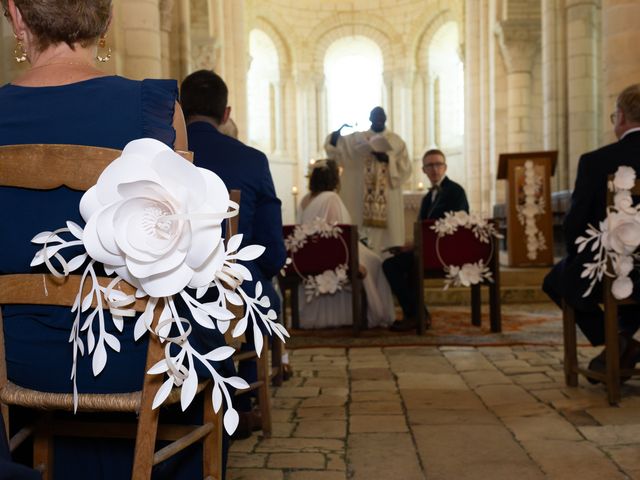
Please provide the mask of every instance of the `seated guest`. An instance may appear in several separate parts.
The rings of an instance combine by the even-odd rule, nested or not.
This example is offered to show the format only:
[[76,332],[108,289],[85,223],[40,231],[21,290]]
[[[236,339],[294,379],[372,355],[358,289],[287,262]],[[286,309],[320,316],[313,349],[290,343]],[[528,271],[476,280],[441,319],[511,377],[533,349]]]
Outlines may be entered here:
[[[560,308],[563,301],[575,309],[576,323],[593,346],[603,345],[605,340],[604,315],[599,303],[602,299],[602,290],[596,287],[588,297],[582,297],[588,286],[589,280],[582,277],[584,262],[593,262],[593,252],[588,248],[578,254],[575,240],[584,234],[589,225],[598,225],[606,216],[607,179],[609,175],[614,174],[619,166],[630,166],[640,173],[640,83],[625,88],[617,98],[615,110],[611,118],[618,141],[580,157],[570,208],[564,219],[563,227],[568,255],[556,264],[544,280],[543,290]],[[622,368],[633,368],[640,353],[640,344],[631,338],[640,325],[640,305],[625,305],[620,307],[620,351]],[[591,369],[604,370],[605,352],[604,350],[588,364]],[[633,298],[637,298],[636,290]]]
[[[427,176],[432,186],[422,200],[418,220],[437,219],[444,217],[445,213],[451,211],[469,211],[468,201],[463,187],[448,178],[445,174],[447,169],[446,158],[443,152],[437,149],[430,149],[423,156],[423,171]],[[408,244],[404,246],[390,249],[394,255],[383,262],[383,269],[393,292],[396,296],[403,312],[403,319],[392,324],[390,329],[394,331],[402,331],[415,329],[417,322],[416,318],[418,306],[415,294],[414,276],[412,272],[414,263],[413,244]],[[424,306],[426,313],[426,327],[430,326],[431,318],[426,306]]]
[[[351,216],[337,193],[340,183],[338,167],[334,160],[319,160],[314,163],[309,179],[309,192],[301,201],[298,223],[312,223],[319,217],[328,223],[351,224]],[[394,309],[391,291],[382,270],[380,257],[360,242],[358,248],[359,262],[365,273],[363,283],[367,299],[367,320],[370,327],[390,325],[394,317]],[[300,324],[302,328],[319,328],[353,324],[351,292],[340,290],[333,294],[320,295],[307,302],[303,300],[300,315]],[[300,297],[304,299],[304,292],[300,291]]]

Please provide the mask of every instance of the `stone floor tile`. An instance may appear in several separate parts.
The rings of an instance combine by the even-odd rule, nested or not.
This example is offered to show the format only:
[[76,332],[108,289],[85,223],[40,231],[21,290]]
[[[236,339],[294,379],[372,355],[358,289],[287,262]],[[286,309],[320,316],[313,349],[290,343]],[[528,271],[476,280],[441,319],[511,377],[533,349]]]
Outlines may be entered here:
[[272,403],[271,415],[272,421],[277,422],[285,422],[289,421],[294,418],[295,410],[291,409],[274,408]]
[[448,410],[446,409],[432,408],[434,409],[407,409],[408,420],[410,425],[454,425],[458,424],[471,425],[499,425],[500,421],[494,414],[484,409],[467,410],[453,409]]
[[314,398],[306,398],[300,403],[300,407],[319,407],[340,406],[345,405],[347,401],[347,396],[341,396],[321,395]]
[[529,374],[525,374],[513,375],[509,377],[514,381],[512,382],[522,385],[527,385],[543,383],[552,383],[552,379],[548,376],[543,373],[531,373]]
[[347,462],[352,473],[351,480],[395,479],[410,480],[425,480],[411,437],[408,433],[372,433],[370,434],[350,434],[347,443]]
[[420,456],[429,480],[476,480],[480,479],[503,480],[543,480],[545,476],[536,463],[532,461],[526,453],[503,426],[481,425],[419,425],[412,428]]
[[398,401],[392,402],[385,401],[379,402],[352,402],[349,407],[349,411],[350,415],[376,414],[376,415],[383,414],[404,414],[403,409],[398,397]]
[[305,387],[313,386],[323,388],[348,388],[348,381],[347,377],[314,377],[312,378],[307,378],[304,383]]
[[344,441],[336,439],[308,438],[276,438],[272,437],[261,440],[255,447],[256,452],[268,453],[279,452],[283,453],[290,452],[312,452],[331,453],[342,452],[344,449]]
[[321,395],[334,396],[344,396],[345,398],[349,396],[349,388],[347,387],[325,387],[321,388]]
[[529,393],[534,396],[542,402],[549,403],[566,399],[566,397],[560,389],[556,388],[554,389],[541,389],[529,390]]
[[343,420],[347,418],[346,408],[343,406],[310,407],[302,407],[297,409],[296,414],[297,419],[320,419],[339,420]]
[[612,447],[606,447],[603,449],[624,472],[632,478],[636,479],[640,478],[640,444],[635,444],[635,445]]
[[545,472],[548,479],[553,480],[578,479],[583,480],[622,480],[627,478],[617,467],[614,463],[609,460],[604,453],[588,442],[581,441],[548,440],[524,442],[524,447],[532,458],[536,461]]
[[395,391],[397,387],[394,380],[356,380],[351,382],[351,387],[352,391],[356,392],[365,391]]
[[595,426],[589,426],[579,427],[580,432],[589,440],[599,445],[607,446],[618,445],[625,445],[638,443],[640,439],[640,425],[635,424],[629,425],[617,425]]
[[284,386],[277,389],[275,393],[276,398],[303,398],[316,397],[319,395],[320,391],[319,387],[292,387]]
[[289,474],[286,480],[346,480],[347,476],[346,472],[334,471],[294,471]]
[[324,378],[348,378],[348,373],[346,368],[335,368],[337,369],[325,370],[317,371],[317,377]]
[[475,389],[475,393],[479,395],[485,404],[491,407],[496,405],[518,403],[535,403],[535,399],[524,389],[520,386],[514,385],[488,385],[484,386],[481,386]]
[[[523,367],[513,366],[515,367],[508,367],[500,368],[501,371],[507,375],[513,375],[529,373],[544,373],[549,372],[554,369],[551,369],[547,366],[532,366],[527,364],[527,366]],[[550,375],[553,373],[549,373]]]
[[258,438],[257,435],[253,435],[245,439],[239,440],[233,440],[230,444],[229,452],[245,453],[254,451],[255,447],[258,442]]
[[388,368],[350,368],[350,376],[352,380],[392,380],[393,376],[391,372]]
[[404,432],[408,431],[406,420],[404,415],[351,415],[349,422],[349,434],[360,433],[396,432]]
[[603,407],[599,408],[590,408],[585,411],[602,425],[615,425],[640,424],[640,409],[634,408],[622,408]]
[[456,374],[443,374],[421,373],[398,373],[398,387],[401,391],[402,389],[455,390],[468,390],[468,386],[460,376]]
[[494,369],[495,370],[478,370],[461,372],[461,376],[470,387],[473,388],[484,385],[509,384],[513,383],[512,380],[501,372]]
[[500,418],[513,417],[522,417],[546,415],[552,412],[554,410],[549,406],[539,402],[529,402],[527,403],[513,403],[496,405],[491,407],[490,410]]
[[347,468],[344,456],[341,453],[340,455],[336,454],[326,454],[327,462],[327,470],[337,470],[342,472],[346,471]]
[[324,469],[326,464],[325,455],[318,453],[272,453],[268,459],[268,468],[293,469]]
[[250,454],[233,452],[229,452],[227,463],[228,468],[261,468],[265,467],[266,463],[267,455],[265,454],[252,453]]
[[579,441],[583,438],[572,424],[555,412],[549,414],[530,416],[508,417],[504,417],[503,421],[507,428],[511,431],[520,442],[531,440],[540,440],[551,439],[556,440]]
[[393,402],[396,401],[400,401],[400,396],[398,392],[394,391],[363,391],[357,392],[351,391],[351,402],[363,402],[378,401],[382,402],[389,401]]
[[290,437],[297,424],[292,421],[278,422],[272,421],[272,436],[277,437]]
[[285,398],[275,397],[275,388],[272,394],[271,405],[273,409],[292,409],[296,407],[300,404],[301,400],[297,398]]
[[299,422],[297,427],[294,432],[293,437],[324,438],[345,438],[346,434],[347,424],[346,420],[316,420],[304,419]]
[[485,409],[485,407],[479,398],[474,392],[467,390],[431,390],[403,389],[401,393],[405,406],[408,410],[429,408],[458,409],[464,410]]
[[255,469],[249,468],[231,468],[227,470],[226,480],[284,480],[284,473],[280,470]]
[[321,355],[331,357],[342,357],[346,356],[347,349],[343,348],[307,348],[309,349],[289,350],[289,354],[297,359],[298,356],[303,357],[312,357],[317,355]]
[[457,372],[445,357],[441,356],[436,356],[422,357],[416,356],[414,357],[401,357],[395,358],[390,361],[390,368],[395,374],[410,372],[421,372],[435,374],[454,374]]

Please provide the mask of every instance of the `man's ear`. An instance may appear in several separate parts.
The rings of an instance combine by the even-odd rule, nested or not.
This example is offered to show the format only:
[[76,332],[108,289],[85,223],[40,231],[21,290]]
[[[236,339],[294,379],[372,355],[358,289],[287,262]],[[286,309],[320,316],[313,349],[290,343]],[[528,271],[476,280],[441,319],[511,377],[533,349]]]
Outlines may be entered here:
[[24,41],[24,38],[22,34],[26,28],[26,24],[25,24],[20,11],[16,6],[13,0],[9,0],[7,5],[9,13],[10,18],[9,19],[12,25],[14,33],[17,37]]
[[221,124],[223,124],[227,122],[230,116],[231,111],[231,107],[229,106],[226,107],[223,115]]

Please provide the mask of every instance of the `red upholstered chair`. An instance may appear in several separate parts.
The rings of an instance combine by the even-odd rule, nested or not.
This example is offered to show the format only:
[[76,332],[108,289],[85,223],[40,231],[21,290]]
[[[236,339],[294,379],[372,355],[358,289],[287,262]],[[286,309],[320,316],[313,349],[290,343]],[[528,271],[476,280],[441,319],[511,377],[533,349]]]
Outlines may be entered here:
[[[353,326],[356,333],[367,328],[366,313],[366,300],[359,271],[358,243],[359,239],[357,230],[357,226],[340,224],[340,238],[323,238],[317,234],[309,237],[305,245],[298,249],[295,253],[288,252],[292,262],[285,267],[279,279],[283,297],[286,290],[290,290],[290,301],[292,321],[292,327],[295,329],[299,328],[299,307],[298,286],[303,282],[303,278],[320,274],[327,270],[333,270],[338,266],[347,262],[347,276],[352,296],[352,306]],[[284,225],[283,232],[285,239],[292,235],[297,225]],[[283,305],[283,315],[286,326],[286,305]]]
[[[484,282],[480,284],[471,285],[471,295],[472,325],[481,326],[481,296],[480,285],[487,285],[489,289],[490,319],[491,332],[501,332],[500,296],[499,279],[498,242],[495,237],[489,235],[489,242],[485,243],[476,238],[472,230],[465,227],[459,227],[455,233],[442,237],[439,241],[436,232],[431,228],[435,223],[434,219],[416,222],[414,227],[415,269],[418,305],[424,305],[424,297],[423,278],[445,278],[444,266],[461,266],[466,263],[474,263],[480,260],[487,264],[494,282]],[[418,308],[418,323],[417,328],[418,334],[423,334],[425,330],[425,317],[423,308]]]

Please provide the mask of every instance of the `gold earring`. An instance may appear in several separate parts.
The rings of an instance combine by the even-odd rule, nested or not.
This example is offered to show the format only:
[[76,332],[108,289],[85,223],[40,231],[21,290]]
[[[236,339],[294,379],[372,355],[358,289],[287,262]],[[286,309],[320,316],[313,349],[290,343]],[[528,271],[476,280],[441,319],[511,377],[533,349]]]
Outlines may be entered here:
[[102,56],[99,54],[96,55],[96,58],[99,62],[104,63],[108,62],[111,58],[111,48],[106,46],[106,37],[104,36],[102,37],[101,37],[98,43],[98,48],[101,49],[107,49],[106,54],[107,55]]
[[14,50],[14,56],[17,63],[22,63],[26,61],[28,59],[26,51],[22,42],[17,36],[15,36],[16,42],[16,46]]

